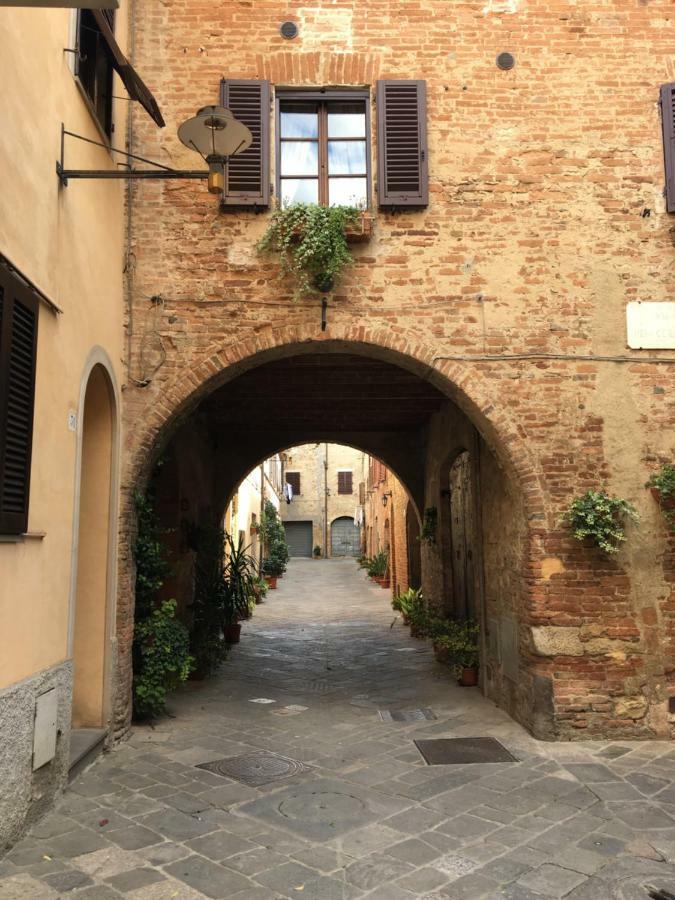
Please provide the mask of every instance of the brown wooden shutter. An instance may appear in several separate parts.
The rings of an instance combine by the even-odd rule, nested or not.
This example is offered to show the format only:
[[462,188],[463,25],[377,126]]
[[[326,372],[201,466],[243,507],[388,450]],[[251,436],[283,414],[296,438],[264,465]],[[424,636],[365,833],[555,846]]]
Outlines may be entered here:
[[352,494],[352,471],[338,471],[338,494]]
[[675,213],[675,82],[661,86],[661,104],[664,156],[666,208],[668,213]]
[[426,81],[381,80],[377,82],[378,168],[378,202],[380,207],[420,207],[428,205],[428,162],[426,116]]
[[301,476],[299,472],[286,472],[286,482],[291,485],[293,492],[294,496],[300,495],[301,480]]
[[227,160],[225,176],[225,190],[220,204],[227,206],[268,208],[270,200],[270,81],[244,80],[222,80],[221,82],[221,105],[231,110],[234,116],[249,128],[253,136],[252,144],[246,151]]
[[36,348],[38,319],[38,301],[25,285],[4,266],[0,265],[0,534],[21,534],[27,530],[33,420]]

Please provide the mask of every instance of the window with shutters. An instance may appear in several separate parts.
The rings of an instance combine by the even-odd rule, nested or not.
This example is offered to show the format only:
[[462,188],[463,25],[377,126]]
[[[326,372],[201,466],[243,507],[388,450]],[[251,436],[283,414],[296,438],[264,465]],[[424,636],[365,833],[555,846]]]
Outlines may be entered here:
[[300,202],[327,205],[345,205],[366,208],[370,205],[371,185],[369,99],[366,91],[336,91],[327,90],[319,92],[277,91],[277,148],[277,193],[281,207]]
[[338,494],[353,494],[352,475],[352,471],[338,471]]
[[294,496],[299,496],[301,492],[301,479],[300,472],[286,472],[286,481],[292,488]]
[[378,202],[380,207],[422,207],[428,205],[428,160],[426,118],[426,81],[383,80],[378,82],[376,95],[378,131]]
[[38,302],[34,295],[14,273],[0,263],[0,534],[15,535],[24,533],[27,529],[33,422],[35,367],[38,319]]
[[[106,42],[91,10],[84,9],[79,12],[77,27],[77,41],[78,53],[76,57],[76,74],[90,103],[93,114],[106,135],[110,138],[113,130],[112,121],[112,104],[113,62]],[[111,27],[114,31],[114,10],[104,10],[103,14]]]

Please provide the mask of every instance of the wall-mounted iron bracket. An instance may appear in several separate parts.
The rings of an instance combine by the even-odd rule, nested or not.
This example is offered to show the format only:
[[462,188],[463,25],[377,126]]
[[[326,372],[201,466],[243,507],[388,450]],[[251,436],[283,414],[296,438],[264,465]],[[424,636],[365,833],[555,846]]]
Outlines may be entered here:
[[[167,179],[207,179],[209,175],[209,170],[176,170],[154,161],[110,146],[103,143],[66,130],[62,122],[61,129],[60,158],[56,163],[56,170],[61,186],[66,187],[69,179],[144,179],[148,180]],[[127,168],[114,170],[102,169],[65,169],[65,137],[70,137],[97,146],[124,157],[128,160],[135,160],[156,167],[152,169],[132,169],[130,163],[120,163]]]

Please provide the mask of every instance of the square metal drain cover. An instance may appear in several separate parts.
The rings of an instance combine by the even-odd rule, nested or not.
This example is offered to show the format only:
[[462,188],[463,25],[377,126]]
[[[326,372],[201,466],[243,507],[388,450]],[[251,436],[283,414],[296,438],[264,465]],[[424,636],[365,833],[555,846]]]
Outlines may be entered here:
[[415,740],[415,744],[428,765],[456,765],[482,763],[513,762],[518,761],[503,745],[493,738],[456,738],[446,739]]
[[232,757],[201,764],[196,767],[240,782],[254,787],[289,778],[301,773],[311,771],[310,767],[306,766],[301,762],[269,751],[261,750],[249,754]]
[[410,710],[378,710],[380,718],[383,722],[411,722],[427,720],[435,720],[437,717],[430,708],[418,708]]

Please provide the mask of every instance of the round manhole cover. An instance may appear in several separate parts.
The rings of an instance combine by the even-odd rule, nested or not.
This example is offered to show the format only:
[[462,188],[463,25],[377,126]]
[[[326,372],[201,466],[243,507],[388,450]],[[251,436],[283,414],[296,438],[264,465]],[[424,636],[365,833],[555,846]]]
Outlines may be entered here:
[[305,792],[297,794],[282,801],[279,807],[279,812],[288,819],[309,821],[317,823],[328,824],[347,819],[352,819],[362,815],[367,809],[366,804],[358,798],[351,795],[328,791],[322,792]]

